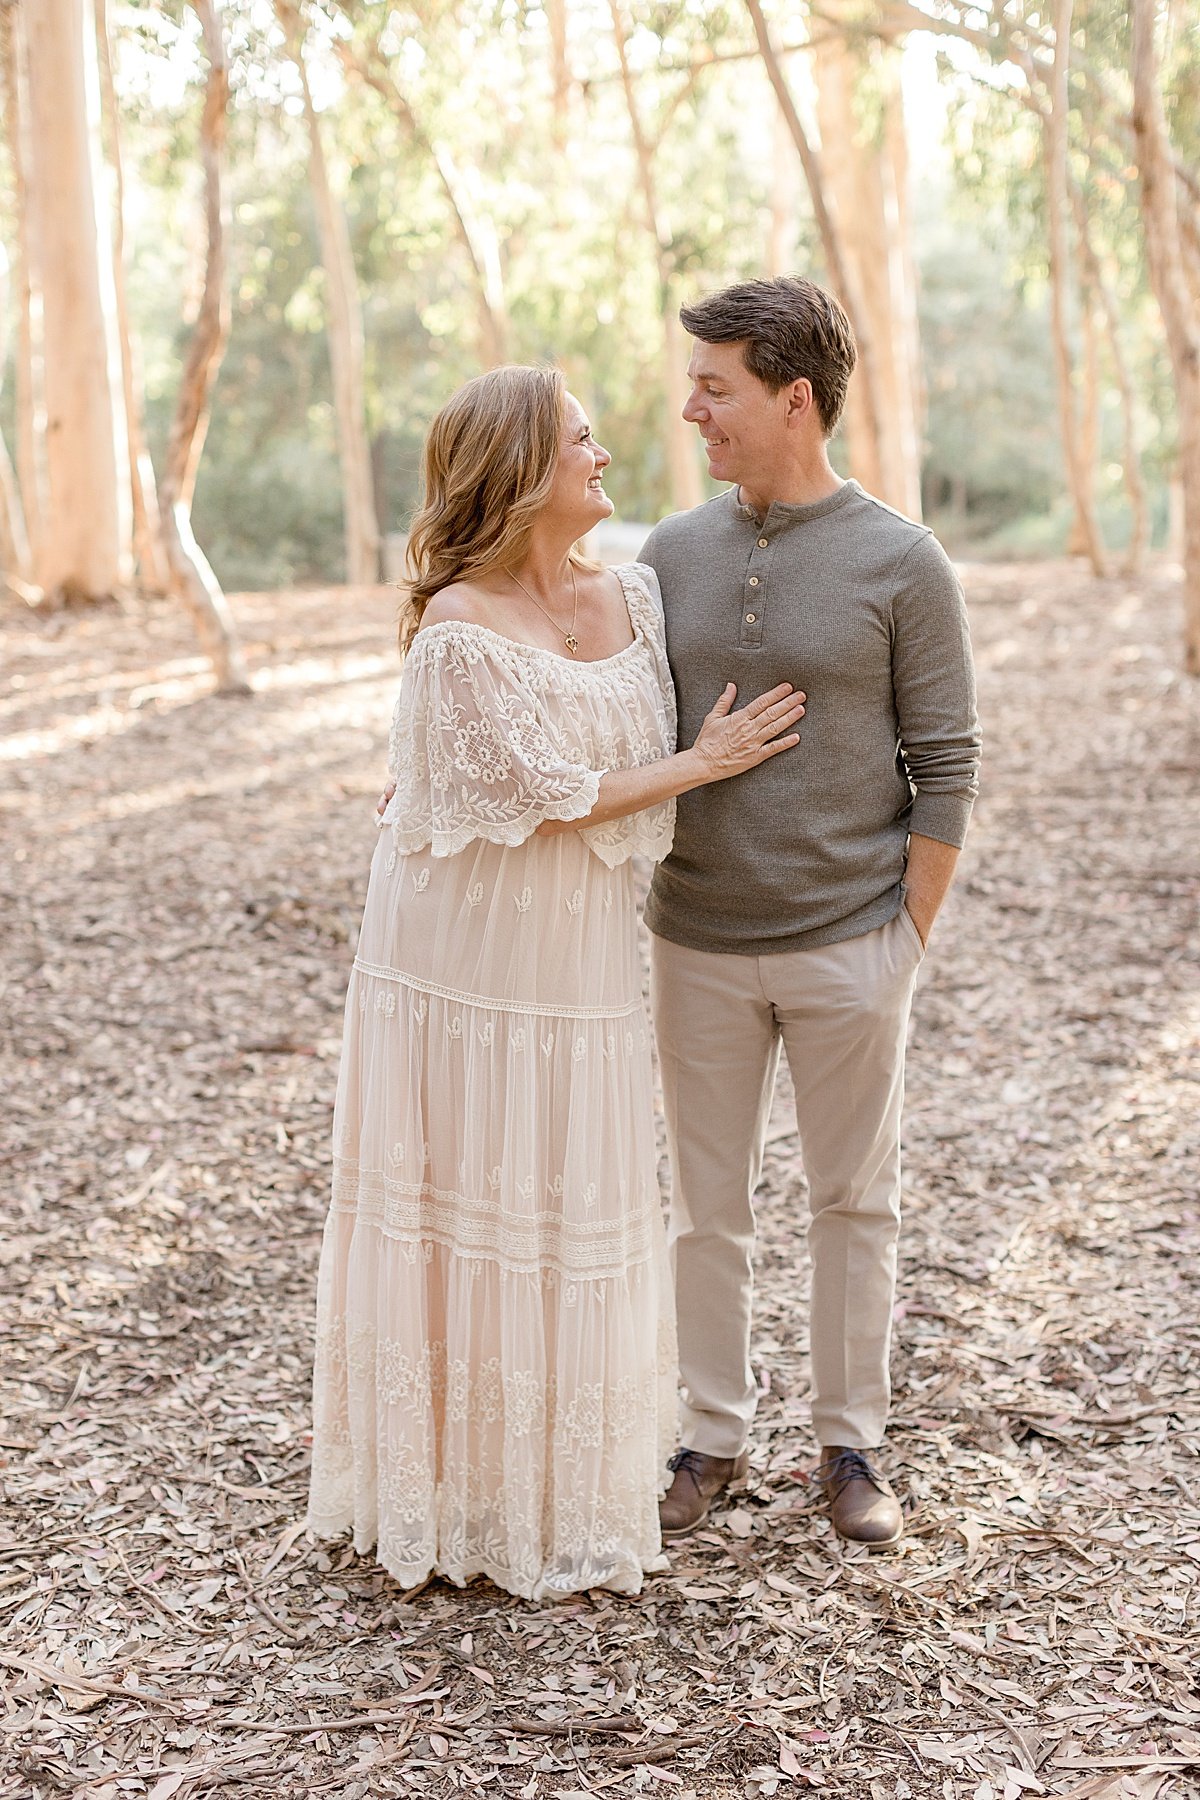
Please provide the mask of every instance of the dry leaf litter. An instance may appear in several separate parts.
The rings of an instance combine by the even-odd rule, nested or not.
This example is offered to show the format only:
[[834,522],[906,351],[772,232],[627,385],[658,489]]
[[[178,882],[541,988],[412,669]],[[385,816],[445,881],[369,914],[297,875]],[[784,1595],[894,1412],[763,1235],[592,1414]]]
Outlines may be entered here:
[[1200,687],[1178,673],[1179,582],[1163,567],[1139,583],[1099,583],[1058,564],[967,570],[987,732],[986,781],[966,859],[921,977],[912,1042],[890,1463],[911,1521],[902,1551],[882,1558],[838,1546],[809,1483],[803,1176],[786,1091],[778,1096],[761,1199],[753,1490],[714,1518],[633,1601],[597,1592],[558,1606],[528,1606],[484,1584],[406,1594],[344,1544],[316,1545],[303,1533],[313,1283],[326,1191],[342,990],[361,905],[396,669],[390,592],[261,593],[235,599],[258,689],[250,700],[216,699],[182,622],[165,606],[0,618],[9,684],[3,700],[4,1197],[0,1800],[417,1795],[764,1797],[815,1792],[864,1800],[1163,1800],[1200,1793],[1200,1320],[1198,1316]]

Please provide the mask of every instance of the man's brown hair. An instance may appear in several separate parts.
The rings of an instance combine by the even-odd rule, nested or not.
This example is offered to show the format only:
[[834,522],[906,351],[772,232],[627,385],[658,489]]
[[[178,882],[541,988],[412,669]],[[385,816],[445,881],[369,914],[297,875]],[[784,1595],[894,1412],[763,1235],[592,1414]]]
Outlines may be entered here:
[[705,343],[744,343],[743,357],[748,370],[774,393],[800,379],[809,380],[825,436],[831,436],[844,408],[848,383],[858,357],[853,330],[845,311],[831,294],[805,278],[789,276],[754,280],[730,286],[681,309],[680,318],[689,334]]

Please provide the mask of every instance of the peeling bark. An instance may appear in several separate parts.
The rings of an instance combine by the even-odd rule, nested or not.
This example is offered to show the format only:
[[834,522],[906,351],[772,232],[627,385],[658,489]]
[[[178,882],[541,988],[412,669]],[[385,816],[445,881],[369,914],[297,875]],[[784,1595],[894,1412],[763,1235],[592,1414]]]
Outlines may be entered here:
[[[6,572],[17,577],[31,594],[41,597],[33,587],[33,547],[40,518],[40,493],[34,439],[32,376],[33,356],[27,202],[25,194],[24,161],[27,152],[22,141],[21,121],[25,115],[19,41],[20,19],[15,6],[0,8],[0,78],[3,82],[6,137],[14,191],[16,252],[12,271],[17,311],[17,339],[15,353],[16,471],[12,466],[6,446],[0,445],[0,474],[7,522],[3,527],[4,541],[0,548]],[[9,275],[8,258],[0,248],[3,277],[0,299],[0,371],[6,366]]]
[[103,117],[106,128],[108,160],[113,182],[113,259],[115,300],[127,429],[133,521],[133,547],[142,582],[149,591],[160,594],[167,592],[169,577],[162,546],[161,523],[153,465],[145,441],[142,401],[141,361],[130,318],[127,299],[124,235],[124,187],[119,116],[113,79],[107,17],[107,0],[93,0]]
[[1184,664],[1190,674],[1200,675],[1200,310],[1189,288],[1182,261],[1179,212],[1181,194],[1162,102],[1156,44],[1154,0],[1132,0],[1133,127],[1137,146],[1140,202],[1149,272],[1162,317],[1174,377],[1178,423],[1178,462],[1184,514]]
[[[842,0],[832,0],[845,29],[824,35],[815,48],[814,61],[823,168],[834,216],[846,224],[842,245],[868,321],[874,356],[879,404],[874,493],[913,518],[921,518],[921,381],[914,260],[908,243],[907,158],[897,49],[852,36],[853,15]],[[872,446],[859,395],[852,391],[847,408],[847,434],[853,457],[866,467]],[[878,116],[874,122],[863,120],[864,103],[872,104]]]
[[[1100,442],[1099,353],[1095,297],[1085,275],[1080,284],[1080,302],[1079,313],[1083,352],[1081,362],[1079,389],[1080,405],[1077,420],[1079,454],[1081,463],[1091,481],[1098,464]],[[1077,513],[1073,519],[1067,545],[1068,555],[1088,555],[1088,546]]]
[[814,149],[801,120],[759,1],[745,0],[757,37],[759,50],[803,168],[823,252],[828,280],[851,321],[858,349],[858,383],[863,430],[857,464],[852,451],[852,468],[868,490],[877,492],[882,482],[882,407],[877,350],[865,302],[828,201],[821,160]]
[[99,137],[99,88],[91,0],[42,0],[21,15],[29,83],[26,191],[42,307],[46,490],[44,518],[35,543],[36,582],[47,594],[99,598],[120,592],[131,578],[131,509],[127,444],[110,243],[104,226]]
[[208,70],[200,136],[205,181],[206,257],[202,297],[184,367],[169,438],[160,496],[163,535],[172,588],[187,607],[214,666],[220,692],[250,692],[250,686],[225,596],[192,531],[191,500],[208,421],[211,395],[228,334],[225,251],[225,207],[222,172],[230,78],[216,0],[191,0],[203,28]]
[[1120,403],[1122,427],[1122,471],[1131,514],[1131,536],[1121,564],[1124,574],[1134,574],[1141,568],[1149,542],[1150,529],[1148,504],[1137,437],[1136,406],[1133,382],[1124,345],[1118,308],[1092,242],[1085,202],[1076,182],[1070,182],[1070,198],[1085,283],[1100,312]]
[[1094,461],[1089,459],[1077,414],[1075,376],[1069,338],[1068,310],[1070,281],[1070,265],[1067,228],[1068,192],[1067,141],[1068,113],[1068,74],[1073,0],[1055,0],[1055,48],[1050,84],[1050,107],[1043,117],[1043,142],[1048,232],[1052,342],[1057,383],[1063,456],[1074,514],[1070,547],[1087,556],[1095,574],[1106,573],[1106,558],[1094,507]]

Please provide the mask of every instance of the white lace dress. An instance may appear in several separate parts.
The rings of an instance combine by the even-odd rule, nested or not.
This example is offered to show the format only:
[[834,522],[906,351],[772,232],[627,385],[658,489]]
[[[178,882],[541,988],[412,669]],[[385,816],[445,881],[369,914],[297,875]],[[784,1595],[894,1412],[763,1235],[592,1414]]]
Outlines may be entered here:
[[663,858],[671,844],[673,804],[559,836],[533,836],[540,821],[583,818],[595,804],[602,772],[650,763],[674,749],[675,709],[655,575],[634,564],[619,571],[636,637],[621,653],[581,664],[467,623],[445,622],[420,631],[406,662],[392,730],[390,767],[397,785],[376,850],[349,995],[334,1127],[335,1174],[319,1279],[310,1527],[322,1536],[348,1530],[406,1587],[436,1571],[461,1584],[482,1573],[516,1595],[541,1598],[602,1586],[635,1593],[645,1572],[662,1566],[657,1507],[677,1426],[674,1323],[657,1179],[648,1027],[641,996],[631,855]]

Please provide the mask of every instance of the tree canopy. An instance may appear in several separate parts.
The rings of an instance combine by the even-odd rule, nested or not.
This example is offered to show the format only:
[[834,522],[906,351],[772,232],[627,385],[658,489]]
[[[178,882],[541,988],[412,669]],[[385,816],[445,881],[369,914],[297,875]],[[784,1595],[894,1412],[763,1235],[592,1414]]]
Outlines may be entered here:
[[[459,381],[496,360],[559,361],[617,458],[608,484],[623,517],[648,521],[706,491],[695,448],[675,422],[686,347],[675,322],[679,302],[723,283],[767,272],[807,272],[842,292],[863,350],[839,461],[892,503],[924,514],[960,554],[1080,549],[1100,568],[1166,542],[1190,485],[1191,545],[1200,508],[1189,370],[1200,340],[1200,77],[1182,8],[1101,0],[998,8],[949,0],[829,0],[800,8],[738,0],[418,0],[229,0],[222,6],[174,1],[8,0],[3,8],[9,285],[0,428],[13,453],[2,561],[36,591],[51,500],[40,426],[61,350],[37,337],[54,323],[53,229],[45,136],[36,129],[48,24],[79,44],[80,145],[91,129],[100,219],[121,234],[116,266],[128,292],[122,331],[134,383],[113,415],[136,453],[143,412],[148,478],[166,481],[191,359],[210,354],[195,422],[194,552],[226,587],[335,579],[378,567],[378,533],[400,533],[417,497],[419,445],[429,418]],[[213,95],[212,45],[223,46],[229,88],[206,162],[205,94]],[[225,312],[197,337],[203,295]],[[137,570],[153,575],[143,533]]]

